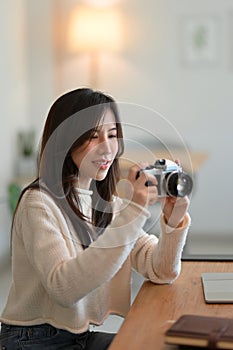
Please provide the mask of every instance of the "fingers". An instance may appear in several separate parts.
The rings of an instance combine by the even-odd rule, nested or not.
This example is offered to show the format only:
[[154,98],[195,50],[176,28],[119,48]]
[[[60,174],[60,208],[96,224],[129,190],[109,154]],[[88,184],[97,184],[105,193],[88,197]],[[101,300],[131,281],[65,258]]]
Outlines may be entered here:
[[140,170],[145,169],[147,165],[147,163],[141,163],[137,164],[133,165],[135,166],[130,167],[128,177],[129,180],[133,182],[135,180],[138,178],[139,178],[140,174],[139,175]]
[[184,197],[171,198],[171,203],[174,203],[174,206],[177,207],[177,208],[183,206],[181,207],[187,208],[189,207],[190,201],[188,197],[186,196]]
[[157,200],[158,198],[158,194],[157,187],[155,186],[149,186],[148,188],[147,186],[148,196],[148,203],[149,205],[153,205]]
[[[137,203],[143,206],[150,205],[154,204],[157,200],[158,196],[158,193],[156,185],[157,185],[157,180],[155,176],[144,172],[139,170],[145,169],[145,167],[149,164],[145,163],[141,163],[131,167],[129,171],[128,178],[133,188],[132,200]],[[146,186],[146,182],[150,181],[151,186]]]
[[167,197],[163,203],[163,212],[165,220],[171,227],[178,227],[183,221],[187,211],[190,203],[189,199],[186,195],[185,197],[181,197],[173,198]]
[[157,180],[155,176],[147,173],[148,172],[143,172],[143,168],[144,170],[148,164],[149,163],[140,163],[133,166],[129,169],[128,180],[132,182],[133,184],[136,180],[138,183],[138,184],[145,185],[145,183],[149,181],[150,182],[152,186],[156,186],[158,184]]

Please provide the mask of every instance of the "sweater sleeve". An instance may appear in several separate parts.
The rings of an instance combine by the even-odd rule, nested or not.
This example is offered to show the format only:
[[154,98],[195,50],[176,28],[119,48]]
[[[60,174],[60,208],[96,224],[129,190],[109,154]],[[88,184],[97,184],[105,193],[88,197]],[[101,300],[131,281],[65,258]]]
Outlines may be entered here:
[[106,229],[102,235],[85,250],[79,249],[74,256],[68,248],[70,236],[66,221],[62,215],[60,210],[49,196],[38,191],[31,191],[32,193],[28,195],[26,199],[22,200],[22,208],[18,213],[15,225],[17,225],[16,232],[21,235],[28,258],[40,280],[49,295],[59,304],[66,307],[70,307],[77,302],[83,297],[97,288],[102,284],[110,280],[119,270],[127,258],[137,240],[143,226],[148,215],[144,209],[132,204],[128,203],[124,209],[117,215],[111,225]]
[[133,268],[143,275],[146,278],[155,283],[172,283],[179,275],[181,267],[181,257],[191,219],[187,213],[182,227],[176,229],[172,228],[165,224],[163,217],[160,218],[161,228],[161,233],[159,239],[153,235],[149,235],[142,231],[142,233],[136,243],[131,253],[131,260]]

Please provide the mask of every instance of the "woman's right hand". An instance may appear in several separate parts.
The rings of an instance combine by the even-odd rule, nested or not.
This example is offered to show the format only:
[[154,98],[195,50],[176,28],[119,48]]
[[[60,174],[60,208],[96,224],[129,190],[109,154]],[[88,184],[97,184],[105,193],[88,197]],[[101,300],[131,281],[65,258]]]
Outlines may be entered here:
[[[157,184],[157,179],[152,175],[142,172],[139,177],[138,174],[140,170],[145,168],[148,164],[144,163],[140,163],[137,165],[132,166],[129,170],[128,177],[128,182],[129,182],[128,186],[127,197],[134,202],[144,207],[148,205],[152,205],[153,204],[157,201],[158,197]],[[146,186],[145,184],[148,180],[152,183],[150,186]]]

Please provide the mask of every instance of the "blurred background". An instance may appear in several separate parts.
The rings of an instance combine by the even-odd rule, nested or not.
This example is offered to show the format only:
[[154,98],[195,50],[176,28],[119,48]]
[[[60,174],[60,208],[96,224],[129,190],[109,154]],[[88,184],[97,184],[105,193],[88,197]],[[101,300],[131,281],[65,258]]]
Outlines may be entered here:
[[[0,39],[1,43],[0,68],[1,121],[0,214],[0,260],[9,255],[9,245],[11,214],[19,186],[34,174],[36,153],[41,135],[42,128],[50,106],[60,94],[80,86],[90,86],[108,92],[125,105],[140,106],[136,113],[133,107],[124,109],[122,119],[147,130],[140,137],[140,141],[151,146],[152,140],[147,139],[150,130],[159,132],[158,114],[169,128],[164,127],[162,137],[171,147],[176,147],[177,138],[185,145],[186,161],[190,151],[189,165],[194,170],[195,186],[190,209],[192,220],[190,237],[200,237],[215,246],[218,253],[222,254],[219,241],[225,241],[231,255],[233,243],[232,220],[232,183],[233,163],[232,159],[233,139],[233,0],[99,0],[16,0],[0,1]],[[130,130],[130,137],[138,139],[138,128]]]

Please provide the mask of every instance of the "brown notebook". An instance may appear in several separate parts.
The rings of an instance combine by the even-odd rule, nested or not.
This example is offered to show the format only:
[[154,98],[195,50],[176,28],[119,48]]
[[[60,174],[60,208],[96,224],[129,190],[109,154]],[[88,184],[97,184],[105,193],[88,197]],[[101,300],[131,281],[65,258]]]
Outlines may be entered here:
[[207,348],[212,349],[233,349],[233,318],[225,318],[208,316],[190,315],[183,315],[166,331],[165,336],[165,342],[171,344],[184,345]]

